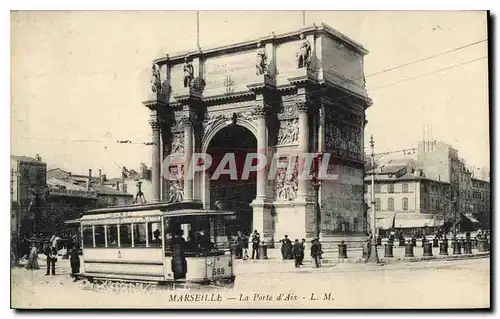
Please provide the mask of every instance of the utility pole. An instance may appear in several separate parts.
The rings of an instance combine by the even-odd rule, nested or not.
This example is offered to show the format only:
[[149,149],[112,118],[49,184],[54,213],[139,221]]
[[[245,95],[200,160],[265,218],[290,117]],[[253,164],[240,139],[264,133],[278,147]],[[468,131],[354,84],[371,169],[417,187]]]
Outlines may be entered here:
[[367,262],[374,263],[379,263],[376,234],[376,214],[375,183],[375,163],[374,142],[373,135],[371,135],[370,139],[372,172],[371,181],[371,193],[372,215],[372,219],[371,223],[372,225],[371,229],[372,235],[372,240],[371,251]]

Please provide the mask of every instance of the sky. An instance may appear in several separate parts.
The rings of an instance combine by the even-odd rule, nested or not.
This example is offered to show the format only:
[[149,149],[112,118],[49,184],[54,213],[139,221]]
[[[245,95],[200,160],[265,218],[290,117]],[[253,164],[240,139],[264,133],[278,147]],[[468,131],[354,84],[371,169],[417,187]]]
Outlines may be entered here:
[[[193,50],[196,46],[196,11],[101,11],[11,12],[11,154],[33,156],[40,154],[49,167],[58,167],[77,173],[87,173],[89,168],[96,172],[100,169],[109,176],[118,176],[121,166],[137,169],[141,162],[151,164],[151,147],[139,143],[151,141],[151,129],[148,123],[149,113],[142,103],[148,92],[151,61],[166,54]],[[469,165],[489,166],[489,118],[487,41],[451,53],[393,70],[388,69],[446,51],[487,39],[486,13],[478,11],[447,12],[417,11],[410,12],[358,11],[306,11],[306,25],[324,22],[363,45],[369,52],[364,61],[367,90],[374,103],[367,111],[368,124],[365,130],[365,147],[373,133],[376,153],[413,147],[422,139],[424,126],[432,127],[432,138],[452,144]],[[299,11],[201,11],[200,16],[200,44],[202,49],[233,43],[300,28],[303,14]],[[116,140],[130,140],[138,144],[117,144]]]

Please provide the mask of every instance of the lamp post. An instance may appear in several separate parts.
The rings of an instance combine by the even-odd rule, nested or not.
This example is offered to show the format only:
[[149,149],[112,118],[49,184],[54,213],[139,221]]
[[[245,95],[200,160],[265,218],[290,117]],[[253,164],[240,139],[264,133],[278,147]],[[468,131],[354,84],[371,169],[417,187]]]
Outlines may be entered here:
[[321,183],[319,171],[321,163],[322,155],[318,155],[315,162],[315,166],[314,175],[312,179],[312,186],[314,187],[315,195],[315,205],[314,209],[315,223],[315,234],[316,238],[320,238],[320,234],[321,216],[319,206],[319,190],[321,186]]
[[379,263],[376,234],[376,211],[375,206],[376,202],[375,197],[375,170],[374,149],[374,145],[373,134],[370,138],[371,156],[371,166],[372,170],[371,183],[371,193],[372,215],[372,222],[371,220],[372,228],[372,240],[371,251],[367,262],[374,263]]

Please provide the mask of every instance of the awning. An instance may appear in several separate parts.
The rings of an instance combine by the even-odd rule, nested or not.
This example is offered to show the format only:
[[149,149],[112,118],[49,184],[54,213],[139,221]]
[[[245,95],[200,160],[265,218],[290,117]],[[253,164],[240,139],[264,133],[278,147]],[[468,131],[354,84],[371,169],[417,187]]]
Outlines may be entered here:
[[480,223],[480,221],[479,221],[475,218],[472,216],[464,216],[471,221],[473,223]]
[[395,215],[394,213],[389,216],[390,217],[381,218],[376,220],[376,226],[378,229],[382,229],[386,230],[391,229],[394,227],[394,223]]
[[67,224],[79,224],[81,222],[80,219],[76,219],[74,220],[68,220],[63,223]]
[[432,219],[406,219],[396,218],[395,223],[395,228],[413,228],[434,227],[438,227],[444,225],[444,220]]

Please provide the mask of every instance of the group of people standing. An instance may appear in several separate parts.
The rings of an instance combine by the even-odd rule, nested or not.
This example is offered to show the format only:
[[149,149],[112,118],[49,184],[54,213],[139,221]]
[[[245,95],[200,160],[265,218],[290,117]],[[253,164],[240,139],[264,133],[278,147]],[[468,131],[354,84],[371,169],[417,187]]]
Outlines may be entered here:
[[[295,259],[295,267],[298,268],[303,264],[305,253],[306,245],[306,241],[303,237],[300,242],[297,238],[293,244],[288,237],[289,236],[285,234],[284,239],[280,240],[281,246],[281,251],[283,260],[288,260]],[[315,263],[316,268],[320,267],[320,262],[323,253],[319,239],[315,237],[311,242],[310,254]]]
[[[58,242],[60,239],[60,237],[53,235],[49,240],[42,245],[36,241],[32,241],[30,250],[28,254],[26,269],[33,270],[41,269],[38,262],[38,256],[41,251],[46,257],[46,276],[51,275],[56,275],[56,264],[58,260]],[[72,275],[79,273],[80,267],[80,261],[77,249],[73,247],[69,252],[69,256],[71,271]]]
[[237,247],[236,254],[236,258],[246,260],[250,258],[248,254],[249,244],[251,240],[252,248],[251,259],[259,259],[260,255],[259,250],[261,243],[260,235],[256,229],[252,234],[248,236],[241,231],[238,231],[236,241]]

